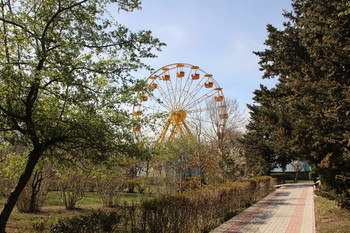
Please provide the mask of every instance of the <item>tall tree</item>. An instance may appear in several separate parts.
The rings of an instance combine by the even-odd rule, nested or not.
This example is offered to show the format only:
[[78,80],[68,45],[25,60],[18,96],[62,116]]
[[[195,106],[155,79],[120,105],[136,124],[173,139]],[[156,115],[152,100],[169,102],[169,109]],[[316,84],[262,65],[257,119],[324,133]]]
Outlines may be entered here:
[[250,112],[250,120],[246,127],[247,131],[241,141],[243,143],[244,153],[248,163],[252,170],[253,175],[268,175],[273,168],[278,165],[283,167],[289,160],[284,156],[278,155],[272,147],[271,143],[274,139],[272,133],[278,121],[278,118],[273,110],[271,98],[272,92],[262,85],[261,85],[259,90],[257,90],[253,93],[255,94],[254,101],[260,105],[248,105]]
[[20,143],[29,148],[26,165],[16,187],[10,195],[0,215],[0,232],[4,232],[7,221],[19,196],[29,179],[39,159],[44,156],[61,156],[68,150],[70,154],[83,156],[98,160],[103,159],[110,151],[123,150],[126,146],[129,138],[126,113],[119,105],[130,100],[129,92],[133,91],[130,72],[146,66],[141,62],[142,58],[154,57],[153,51],[159,50],[162,45],[157,38],[153,38],[150,31],[131,32],[127,27],[119,24],[107,13],[107,7],[115,4],[119,10],[130,11],[141,8],[139,0],[22,0],[0,0],[0,141],[12,144]]
[[[316,166],[316,170],[327,185],[333,189],[341,196],[343,204],[350,201],[350,196],[348,188],[350,184],[350,155],[348,143],[350,135],[350,123],[349,119],[350,99],[350,16],[342,13],[348,9],[347,0],[332,1],[322,0],[318,1],[304,0],[293,0],[293,12],[285,12],[284,16],[289,20],[284,23],[284,30],[279,30],[269,24],[267,28],[269,35],[265,43],[269,47],[264,51],[255,53],[260,57],[261,70],[265,72],[262,78],[271,78],[278,77],[278,82],[276,86],[268,91],[269,95],[265,94],[263,89],[256,91],[255,95],[261,95],[262,99],[256,102],[255,108],[260,109],[264,102],[270,101],[269,111],[273,114],[275,121],[255,121],[254,124],[266,130],[269,134],[269,148],[275,153],[286,158],[295,159],[306,158]],[[265,118],[270,116],[264,113]],[[253,110],[254,115],[257,110]]]

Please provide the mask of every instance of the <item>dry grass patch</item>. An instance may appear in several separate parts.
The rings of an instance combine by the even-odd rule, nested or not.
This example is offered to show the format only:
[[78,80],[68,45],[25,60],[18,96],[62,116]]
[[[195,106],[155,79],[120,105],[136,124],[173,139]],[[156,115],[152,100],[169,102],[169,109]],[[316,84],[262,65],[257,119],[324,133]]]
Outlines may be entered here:
[[350,211],[337,207],[336,202],[319,196],[315,196],[315,203],[316,225],[316,229],[317,233],[346,233],[350,232]]

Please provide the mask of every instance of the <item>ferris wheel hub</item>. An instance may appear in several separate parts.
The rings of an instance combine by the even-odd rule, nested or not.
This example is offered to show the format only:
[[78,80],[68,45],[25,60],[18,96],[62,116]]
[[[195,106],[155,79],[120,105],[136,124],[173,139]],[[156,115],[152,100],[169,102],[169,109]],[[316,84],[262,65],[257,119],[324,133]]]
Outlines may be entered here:
[[[193,136],[193,133],[197,133],[196,121],[205,119],[209,113],[212,120],[215,120],[218,128],[213,132],[221,132],[228,117],[225,99],[221,88],[212,76],[201,69],[197,66],[183,63],[175,63],[163,67],[154,72],[145,80],[150,88],[150,90],[141,90],[136,94],[135,99],[136,103],[133,107],[133,119],[137,121],[133,130],[136,138],[139,142],[143,137],[153,139],[159,143],[172,140],[177,137],[184,136]],[[203,127],[209,124],[204,121]],[[142,125],[147,121],[151,124]]]
[[180,111],[172,112],[170,116],[170,120],[175,122],[176,123],[183,122],[186,118],[187,115],[185,111],[181,110]]

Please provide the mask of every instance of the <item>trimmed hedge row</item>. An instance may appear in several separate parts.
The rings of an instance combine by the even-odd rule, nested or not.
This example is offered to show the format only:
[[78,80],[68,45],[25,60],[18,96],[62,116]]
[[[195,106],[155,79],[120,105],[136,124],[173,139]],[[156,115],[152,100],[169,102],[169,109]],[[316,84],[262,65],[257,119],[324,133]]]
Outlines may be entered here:
[[[214,188],[195,191],[174,195],[169,195],[149,200],[142,201],[140,205],[132,205],[119,207],[117,211],[120,218],[116,226],[111,227],[108,229],[114,229],[114,232],[153,232],[162,233],[175,232],[180,233],[203,232],[208,232],[225,221],[232,217],[239,212],[245,207],[249,206],[269,194],[272,184],[271,177],[266,176],[262,177],[257,177],[238,182],[227,183]],[[54,232],[67,232],[56,227]],[[64,230],[64,221],[60,221],[60,225]]]
[[182,232],[186,233],[191,232],[207,232],[233,216],[243,208],[252,204],[269,194],[271,185],[271,177],[257,177],[238,182],[227,183],[219,186],[214,189],[207,189],[175,195],[167,196],[143,202],[141,206],[143,214],[144,227],[143,232]]

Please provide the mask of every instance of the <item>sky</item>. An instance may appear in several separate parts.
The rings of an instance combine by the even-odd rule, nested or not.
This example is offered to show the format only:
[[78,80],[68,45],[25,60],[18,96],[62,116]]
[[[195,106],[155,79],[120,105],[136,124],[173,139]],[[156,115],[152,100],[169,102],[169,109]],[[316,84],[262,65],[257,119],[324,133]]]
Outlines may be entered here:
[[[186,63],[198,66],[206,72],[212,75],[222,88],[226,98],[233,98],[237,100],[242,110],[247,110],[246,104],[253,104],[253,92],[261,84],[272,87],[276,80],[265,80],[261,78],[263,73],[259,70],[258,57],[252,52],[265,50],[264,42],[267,38],[266,24],[270,24],[281,29],[285,19],[282,14],[284,10],[291,11],[291,0],[142,0],[142,10],[137,10],[133,12],[121,12],[115,15],[116,20],[134,31],[143,30],[151,30],[154,36],[167,44],[161,52],[157,52],[157,58],[144,60],[145,63],[150,65],[156,70],[166,65],[176,63]],[[149,77],[150,73],[143,71],[134,74],[139,78]]]

